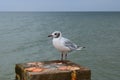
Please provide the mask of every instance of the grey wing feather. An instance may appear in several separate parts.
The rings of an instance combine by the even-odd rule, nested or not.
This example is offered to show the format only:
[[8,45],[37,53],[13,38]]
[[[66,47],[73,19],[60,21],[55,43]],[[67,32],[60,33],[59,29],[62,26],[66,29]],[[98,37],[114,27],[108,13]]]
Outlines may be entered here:
[[75,45],[77,44],[71,42],[70,40],[66,39],[64,43],[65,46],[69,48],[70,48],[71,52],[73,50],[75,50],[80,46]]

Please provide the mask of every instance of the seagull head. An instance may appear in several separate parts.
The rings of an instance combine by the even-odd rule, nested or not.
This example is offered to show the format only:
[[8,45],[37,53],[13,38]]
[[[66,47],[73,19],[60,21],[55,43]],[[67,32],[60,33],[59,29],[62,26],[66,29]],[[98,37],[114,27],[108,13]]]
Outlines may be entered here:
[[59,31],[55,31],[51,34],[47,36],[49,37],[56,38],[58,38],[62,37],[62,33]]

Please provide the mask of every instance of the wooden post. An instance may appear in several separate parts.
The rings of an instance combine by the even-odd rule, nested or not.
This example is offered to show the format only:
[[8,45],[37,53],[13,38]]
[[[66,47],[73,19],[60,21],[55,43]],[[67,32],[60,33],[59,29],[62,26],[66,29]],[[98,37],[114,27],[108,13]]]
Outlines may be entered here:
[[46,61],[36,62],[32,62],[26,63],[16,64],[15,70],[16,74],[16,80],[91,80],[91,73],[90,69],[89,69],[85,67],[83,67],[70,61],[66,61],[54,60],[52,61]]

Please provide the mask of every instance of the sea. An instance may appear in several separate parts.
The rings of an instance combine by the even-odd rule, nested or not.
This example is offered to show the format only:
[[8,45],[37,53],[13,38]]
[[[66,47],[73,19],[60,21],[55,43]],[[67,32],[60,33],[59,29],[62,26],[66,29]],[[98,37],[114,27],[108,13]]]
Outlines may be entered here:
[[82,66],[84,66],[90,69],[91,71],[91,80],[120,80],[120,12],[0,12],[0,80],[15,80],[15,65],[19,63],[23,63],[35,61],[43,61],[56,60],[60,59],[60,52],[59,52],[53,47],[52,42],[52,38],[48,38],[48,35],[55,31],[61,31],[63,36],[69,39],[73,42],[80,46],[82,46],[87,47],[80,51],[75,51],[68,53],[68,60],[69,60]]

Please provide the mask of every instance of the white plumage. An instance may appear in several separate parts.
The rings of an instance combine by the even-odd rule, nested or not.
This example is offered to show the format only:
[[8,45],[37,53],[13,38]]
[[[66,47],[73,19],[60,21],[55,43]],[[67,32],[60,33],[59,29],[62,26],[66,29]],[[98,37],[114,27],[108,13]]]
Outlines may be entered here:
[[47,37],[52,37],[53,38],[52,43],[53,41],[53,46],[59,51],[61,52],[61,59],[62,61],[65,54],[65,59],[67,59],[67,53],[74,50],[81,50],[82,48],[86,48],[84,47],[80,47],[76,45],[76,44],[71,42],[69,39],[62,37],[62,33],[60,31],[56,31],[54,32],[50,35]]

